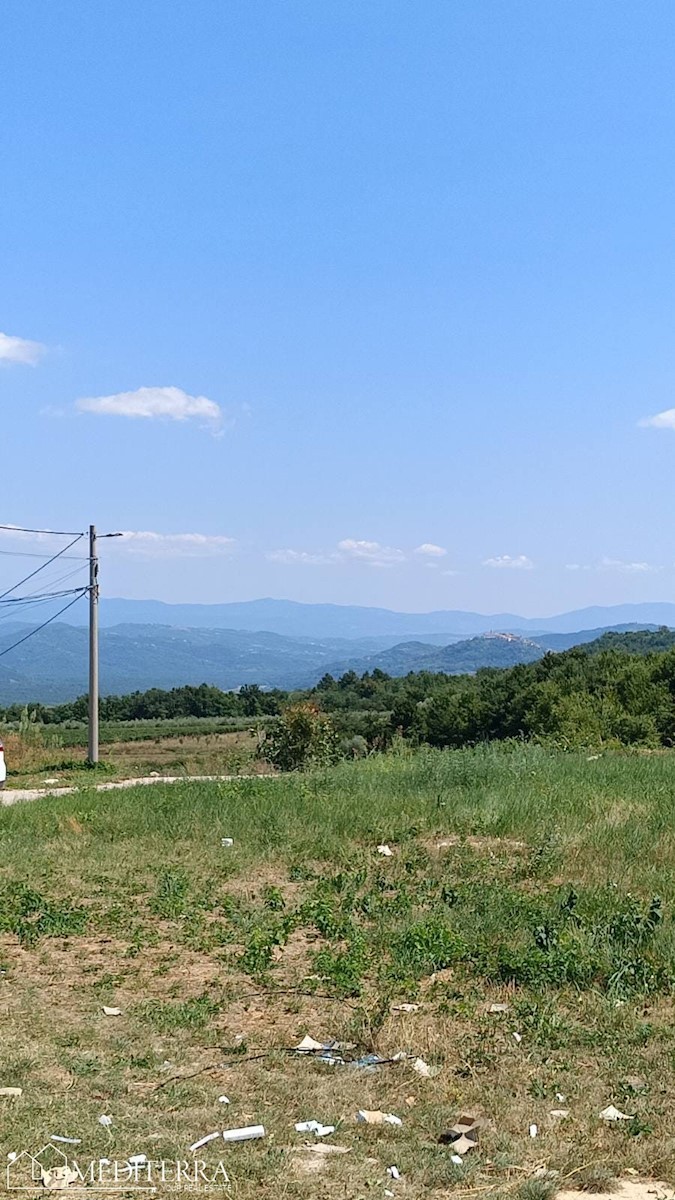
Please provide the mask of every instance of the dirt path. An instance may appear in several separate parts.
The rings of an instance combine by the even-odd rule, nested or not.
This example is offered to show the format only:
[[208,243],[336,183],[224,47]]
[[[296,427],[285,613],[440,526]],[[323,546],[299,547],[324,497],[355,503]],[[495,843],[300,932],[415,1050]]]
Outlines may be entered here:
[[[152,776],[105,782],[93,785],[93,790],[100,792],[107,792],[137,786],[144,786],[156,784],[167,784],[191,782],[220,782],[244,779],[274,779],[274,775],[208,775],[186,776]],[[11,789],[0,791],[0,807],[8,807],[18,802],[31,801],[48,796],[61,796],[70,795],[83,790],[91,790],[91,786],[79,787],[74,786],[18,789]]]

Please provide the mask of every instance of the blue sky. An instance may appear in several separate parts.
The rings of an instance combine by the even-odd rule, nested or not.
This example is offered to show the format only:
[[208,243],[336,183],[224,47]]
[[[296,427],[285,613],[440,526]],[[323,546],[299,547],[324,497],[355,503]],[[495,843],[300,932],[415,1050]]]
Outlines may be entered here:
[[[599,0],[339,0],[215,0],[29,4],[6,0],[0,53],[2,262],[0,277],[0,398],[3,420],[3,522],[40,527],[121,529],[138,535],[104,547],[103,584],[107,594],[207,602],[273,596],[417,609],[470,608],[540,614],[588,604],[673,597],[675,545],[671,516],[675,446],[675,91],[675,6]],[[9,585],[23,561],[2,557],[0,582]],[[5,535],[2,547],[30,552],[29,540]]]

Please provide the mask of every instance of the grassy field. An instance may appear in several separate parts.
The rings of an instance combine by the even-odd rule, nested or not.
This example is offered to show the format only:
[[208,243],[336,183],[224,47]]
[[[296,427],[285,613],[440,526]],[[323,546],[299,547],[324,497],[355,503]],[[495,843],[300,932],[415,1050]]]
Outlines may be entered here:
[[[79,1157],[189,1158],[188,1145],[213,1130],[262,1122],[265,1141],[219,1148],[237,1196],[312,1197],[317,1195],[421,1197],[426,1191],[545,1200],[558,1186],[596,1188],[627,1171],[675,1182],[675,1028],[672,997],[675,978],[675,779],[672,756],[556,756],[525,748],[382,757],[311,775],[204,785],[188,783],[103,796],[91,792],[0,810],[0,1086],[23,1087],[20,1099],[0,1099],[0,1154],[41,1146],[51,1133],[82,1138]],[[422,1079],[408,1058],[368,1071],[288,1053],[304,1035],[342,1043],[345,1057],[417,1055],[439,1073]],[[484,1118],[479,1146],[456,1165],[439,1137],[466,1110]],[[350,1150],[324,1159],[301,1149],[312,1138],[294,1131],[295,1122],[314,1118],[338,1127],[327,1141]],[[398,1114],[401,1127],[357,1125],[358,1108]],[[598,1113],[612,1103],[632,1118],[609,1126]],[[119,1006],[122,1016],[104,1017],[102,1005]],[[403,1177],[395,1183],[385,1172],[394,1163]],[[102,1113],[114,1119],[110,1132],[98,1123]],[[380,842],[392,847],[391,858],[377,853]],[[415,1012],[396,1011],[400,1003],[420,1005]]]
[[[105,727],[100,749],[100,766],[93,772],[87,766],[87,729],[54,733],[38,730],[20,734],[11,731],[3,735],[8,772],[7,789],[43,786],[45,778],[56,779],[59,784],[83,784],[87,775],[92,781],[143,776],[153,772],[172,775],[237,774],[257,773],[264,769],[256,754],[259,734],[251,725],[226,731],[214,731],[208,722],[187,722],[138,722]],[[64,744],[63,738],[68,733],[77,735],[77,740]]]

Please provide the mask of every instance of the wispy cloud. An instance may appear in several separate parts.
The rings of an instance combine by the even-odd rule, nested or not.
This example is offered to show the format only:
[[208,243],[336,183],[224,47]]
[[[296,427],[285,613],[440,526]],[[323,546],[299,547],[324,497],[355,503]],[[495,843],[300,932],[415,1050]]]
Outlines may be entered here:
[[666,429],[675,430],[675,407],[642,419],[638,424],[642,427],[650,427],[660,429]]
[[222,408],[214,401],[204,396],[193,396],[176,387],[141,387],[134,391],[124,392],[103,396],[78,399],[75,406],[79,411],[102,415],[120,416],[134,419],[183,421],[194,420],[215,432],[222,429],[225,418]]
[[340,555],[347,559],[365,563],[377,567],[389,567],[405,561],[405,553],[399,549],[382,545],[376,541],[359,540],[348,538],[339,542],[337,548]]
[[414,553],[423,557],[438,558],[444,557],[447,553],[447,551],[444,547],[431,543],[424,543],[414,549]]
[[268,552],[266,556],[269,561],[276,563],[288,565],[327,565],[334,564],[337,560],[335,555],[327,555],[289,549],[279,549]]
[[533,561],[525,555],[512,556],[508,555],[502,555],[489,558],[485,560],[482,565],[486,567],[501,569],[531,570],[535,567]]
[[625,573],[643,573],[656,571],[658,568],[646,562],[637,561],[633,562],[604,557],[598,565],[598,569],[604,571],[615,571]]
[[374,567],[390,567],[405,561],[406,555],[402,550],[384,545],[374,541],[351,539],[340,540],[335,550],[318,552],[284,548],[271,550],[266,555],[268,561],[289,565],[305,565],[316,566],[359,563]]
[[7,364],[35,365],[46,351],[46,347],[41,343],[18,337],[0,333],[0,365]]
[[209,557],[231,553],[237,544],[236,539],[222,535],[213,535],[198,533],[163,533],[152,531],[124,531],[123,536],[109,543],[112,547],[130,551],[136,554],[153,557]]

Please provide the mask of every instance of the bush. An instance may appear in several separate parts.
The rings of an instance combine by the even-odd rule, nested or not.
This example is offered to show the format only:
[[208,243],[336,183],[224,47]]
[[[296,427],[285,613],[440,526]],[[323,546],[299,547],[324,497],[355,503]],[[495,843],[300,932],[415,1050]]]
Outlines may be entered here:
[[267,732],[261,748],[262,757],[282,771],[296,771],[318,766],[326,766],[338,761],[339,755],[337,735],[331,718],[308,701],[289,706],[282,715]]

